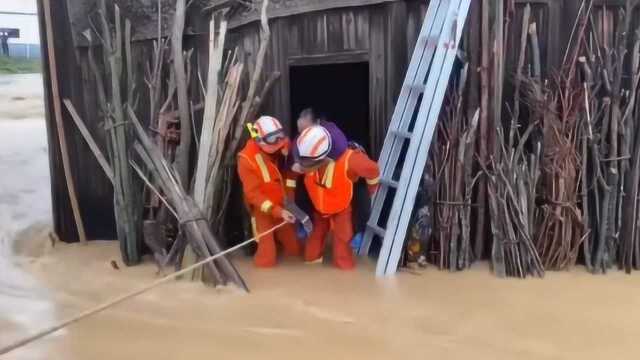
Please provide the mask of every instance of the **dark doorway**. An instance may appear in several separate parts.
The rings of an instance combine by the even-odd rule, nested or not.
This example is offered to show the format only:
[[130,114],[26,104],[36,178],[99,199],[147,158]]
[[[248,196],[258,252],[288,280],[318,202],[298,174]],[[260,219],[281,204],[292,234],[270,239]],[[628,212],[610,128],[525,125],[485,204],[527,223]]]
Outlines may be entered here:
[[320,116],[325,116],[331,121],[335,122],[344,132],[349,140],[356,141],[370,151],[369,136],[370,132],[369,119],[369,64],[366,62],[301,66],[290,66],[290,75],[292,123],[293,136],[297,132],[295,121],[301,110],[311,106]]

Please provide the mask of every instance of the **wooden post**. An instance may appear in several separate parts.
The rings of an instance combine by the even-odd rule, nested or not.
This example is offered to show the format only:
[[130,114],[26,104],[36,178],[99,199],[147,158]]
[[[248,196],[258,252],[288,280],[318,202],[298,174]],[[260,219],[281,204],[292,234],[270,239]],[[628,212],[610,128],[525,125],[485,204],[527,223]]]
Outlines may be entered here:
[[[481,47],[480,88],[480,107],[478,157],[482,166],[487,166],[489,159],[488,154],[489,130],[489,84],[490,38],[489,14],[490,0],[483,0],[482,6],[481,23]],[[481,176],[478,181],[476,201],[479,205],[476,214],[475,230],[477,237],[474,246],[474,256],[478,259],[483,258],[487,233],[485,215],[489,211],[486,200],[487,186],[486,176]]]
[[61,103],[57,73],[57,66],[56,61],[50,0],[43,0],[44,16],[45,20],[47,48],[51,86],[52,100],[57,133],[60,147],[61,155],[66,183],[80,242],[85,243],[87,242],[86,234],[82,220],[74,181],[70,167],[70,162],[62,118]]

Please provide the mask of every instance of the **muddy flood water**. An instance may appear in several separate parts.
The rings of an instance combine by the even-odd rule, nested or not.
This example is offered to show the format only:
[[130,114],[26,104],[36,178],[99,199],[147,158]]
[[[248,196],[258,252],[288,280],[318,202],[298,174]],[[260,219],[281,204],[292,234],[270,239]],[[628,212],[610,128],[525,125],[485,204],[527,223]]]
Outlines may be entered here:
[[[0,359],[62,359],[66,360],[161,359],[401,359],[634,359],[640,351],[640,272],[629,276],[616,271],[605,276],[592,276],[579,267],[570,272],[548,273],[545,279],[501,280],[491,275],[486,264],[480,264],[469,271],[454,274],[429,268],[421,274],[403,273],[389,279],[375,279],[371,262],[362,261],[355,272],[340,272],[327,265],[306,265],[292,259],[271,270],[255,270],[247,258],[234,258],[252,291],[248,295],[233,289],[214,289],[190,282],[172,282],[8,354]],[[45,133],[41,110],[31,108],[42,104],[36,99],[12,100],[3,94],[16,88],[25,91],[40,83],[38,76],[11,78],[0,77],[0,348],[24,336],[159,278],[156,267],[149,262],[134,268],[112,267],[111,260],[120,263],[117,243],[98,240],[87,245],[51,243],[48,235],[51,215]],[[15,102],[33,101],[31,107],[20,104],[19,112],[12,108]]]

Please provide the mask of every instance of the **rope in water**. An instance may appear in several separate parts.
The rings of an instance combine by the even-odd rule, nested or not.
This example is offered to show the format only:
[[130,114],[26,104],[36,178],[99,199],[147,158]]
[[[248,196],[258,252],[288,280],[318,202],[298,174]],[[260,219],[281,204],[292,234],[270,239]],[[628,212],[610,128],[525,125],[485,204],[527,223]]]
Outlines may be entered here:
[[125,301],[139,295],[180,276],[218,258],[235,251],[254,242],[259,238],[270,233],[287,224],[287,222],[283,222],[270,229],[252,238],[194,264],[164,277],[138,289],[122,295],[82,312],[59,323],[13,343],[7,346],[0,348],[0,355],[6,354],[16,349],[24,346],[55,332],[83,319],[96,314]]

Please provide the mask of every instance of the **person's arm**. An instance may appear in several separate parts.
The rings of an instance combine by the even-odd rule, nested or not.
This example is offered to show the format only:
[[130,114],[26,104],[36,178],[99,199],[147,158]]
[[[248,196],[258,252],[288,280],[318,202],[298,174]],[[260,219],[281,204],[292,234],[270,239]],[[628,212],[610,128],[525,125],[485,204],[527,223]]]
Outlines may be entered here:
[[296,163],[299,156],[296,139],[290,143],[289,153],[286,158],[285,164],[285,168],[282,172],[284,179],[284,183],[286,195],[289,200],[293,201],[295,197],[295,192],[297,185],[297,181],[301,174],[298,170],[299,165]]
[[261,179],[259,173],[247,159],[241,156],[238,156],[238,173],[243,186],[244,195],[248,203],[257,209],[276,218],[282,218],[282,207],[274,203],[266,196],[260,192]]
[[373,195],[377,191],[380,179],[380,171],[377,163],[369,158],[364,152],[358,151],[354,151],[349,160],[348,168],[348,172],[347,174],[352,181],[357,181],[358,178],[364,178],[368,186],[369,195]]
[[294,171],[290,170],[288,171],[284,171],[283,174],[285,178],[285,189],[286,195],[289,200],[294,201],[298,178],[300,177],[300,174]]

